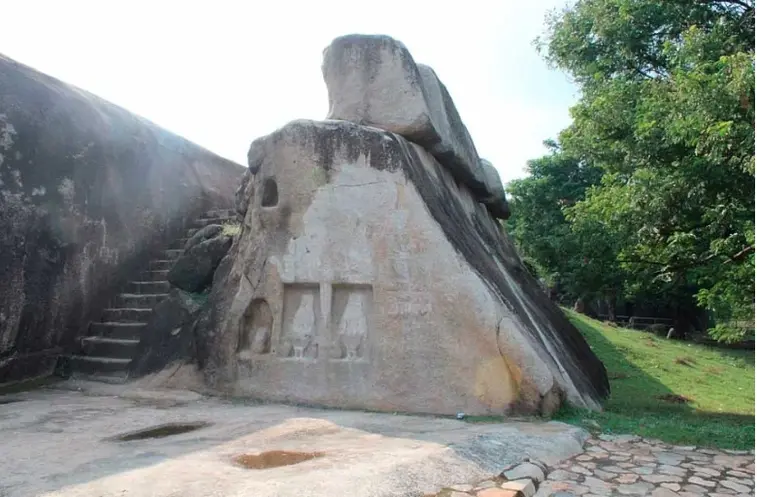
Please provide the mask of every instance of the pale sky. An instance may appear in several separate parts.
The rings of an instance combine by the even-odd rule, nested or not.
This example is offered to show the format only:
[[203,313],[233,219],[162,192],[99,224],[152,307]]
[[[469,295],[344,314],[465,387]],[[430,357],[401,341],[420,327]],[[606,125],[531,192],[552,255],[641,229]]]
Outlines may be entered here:
[[564,74],[549,69],[530,42],[543,31],[544,16],[550,8],[562,7],[566,0],[461,0],[444,5],[438,1],[387,0],[368,2],[337,0],[315,1],[265,1],[221,0],[205,1],[1,0],[0,53],[105,98],[223,156],[246,165],[246,154],[252,140],[268,133],[294,119],[324,119],[328,110],[327,92],[320,70],[322,51],[334,37],[350,33],[387,34],[405,43],[417,62],[432,66],[449,90],[481,156],[493,162],[505,182],[522,175],[527,160],[544,154],[542,140],[554,137],[570,122],[568,109],[577,99],[577,91]]

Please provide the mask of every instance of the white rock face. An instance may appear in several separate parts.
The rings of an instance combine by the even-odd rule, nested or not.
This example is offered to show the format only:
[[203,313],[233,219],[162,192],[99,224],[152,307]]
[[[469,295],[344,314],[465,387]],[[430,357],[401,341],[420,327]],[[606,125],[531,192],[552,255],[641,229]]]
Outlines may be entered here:
[[[604,369],[575,329],[537,287],[489,211],[425,149],[391,133],[343,121],[295,121],[253,143],[250,156],[255,158],[256,173],[247,177],[237,199],[244,217],[242,232],[215,277],[211,299],[213,310],[210,329],[201,330],[199,346],[207,382],[218,390],[253,398],[349,408],[424,413],[481,415],[514,412],[551,413],[566,397],[576,404],[594,408],[607,389]],[[271,338],[267,343],[248,348],[249,322],[267,322],[251,316],[258,307],[271,310],[270,331],[255,334]],[[265,200],[273,188],[277,192],[275,204]]]
[[345,120],[378,128],[398,134],[425,148],[479,199],[486,199],[499,193],[490,190],[474,144],[446,88],[431,67],[416,63],[404,44],[388,36],[366,35],[349,35],[335,39],[325,51],[322,69],[328,91],[330,108],[327,118]]

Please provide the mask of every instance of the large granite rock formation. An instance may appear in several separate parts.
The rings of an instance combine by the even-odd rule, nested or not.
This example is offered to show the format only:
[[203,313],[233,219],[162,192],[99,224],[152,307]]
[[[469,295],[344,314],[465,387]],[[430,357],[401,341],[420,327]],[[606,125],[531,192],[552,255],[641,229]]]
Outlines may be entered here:
[[331,406],[411,412],[491,414],[511,411],[552,412],[566,395],[574,404],[595,408],[608,389],[604,368],[578,333],[524,269],[513,248],[490,213],[425,149],[395,134],[343,121],[295,121],[252,144],[262,158],[256,174],[249,177],[242,232],[216,273],[211,296],[212,326],[200,335],[199,348],[206,377],[212,386],[228,393],[271,400],[313,403]]
[[243,221],[242,231],[215,273],[206,321],[197,328],[197,350],[207,383],[226,393],[269,400],[309,403],[336,407],[448,414],[552,413],[566,399],[577,405],[594,409],[609,391],[605,369],[578,332],[529,275],[495,217],[508,215],[504,191],[494,166],[479,158],[446,90],[431,70],[416,66],[405,47],[387,36],[351,36],[339,38],[325,51],[323,68],[332,107],[327,122],[297,120],[253,142],[248,157],[250,167],[236,193],[235,204]]
[[58,353],[70,348],[123,282],[147,261],[150,252],[165,247],[184,232],[186,224],[206,209],[230,207],[244,169],[91,94],[0,55],[0,383],[50,372]]

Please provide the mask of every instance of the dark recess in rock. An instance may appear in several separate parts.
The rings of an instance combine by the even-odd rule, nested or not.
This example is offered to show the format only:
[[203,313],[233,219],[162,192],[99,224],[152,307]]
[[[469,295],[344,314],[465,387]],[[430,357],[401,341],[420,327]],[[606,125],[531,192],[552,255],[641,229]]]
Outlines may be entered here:
[[274,178],[266,178],[263,182],[263,190],[261,198],[261,205],[264,207],[272,207],[278,205],[278,189],[277,184]]

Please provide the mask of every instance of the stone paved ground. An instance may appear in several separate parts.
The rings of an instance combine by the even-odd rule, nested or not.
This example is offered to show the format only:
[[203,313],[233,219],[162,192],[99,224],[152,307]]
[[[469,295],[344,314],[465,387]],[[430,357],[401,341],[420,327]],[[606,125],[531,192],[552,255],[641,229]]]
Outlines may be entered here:
[[441,497],[462,497],[474,495],[478,497],[565,497],[580,496],[585,497],[646,496],[659,497],[754,496],[755,451],[725,451],[676,446],[632,436],[601,436],[587,441],[584,453],[548,468],[535,461],[517,466],[504,473],[502,478],[482,482],[477,485],[458,485],[444,490],[437,495]]

